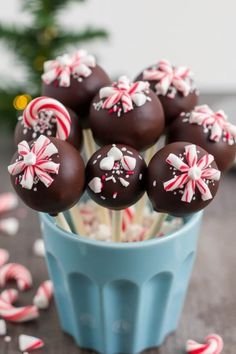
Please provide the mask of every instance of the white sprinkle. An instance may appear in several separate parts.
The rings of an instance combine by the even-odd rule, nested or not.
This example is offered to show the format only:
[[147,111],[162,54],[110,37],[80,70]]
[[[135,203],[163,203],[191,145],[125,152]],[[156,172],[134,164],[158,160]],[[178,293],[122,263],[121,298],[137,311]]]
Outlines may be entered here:
[[131,154],[132,155],[134,154],[130,151],[128,150],[127,149],[127,153]]
[[120,182],[124,187],[128,187],[130,183],[123,178],[119,178]]
[[143,175],[140,173],[139,176],[139,180],[142,180]]
[[97,160],[94,160],[93,163],[94,166],[97,162]]
[[124,151],[128,150],[124,147],[120,150]]
[[101,154],[97,156],[97,159],[101,158]]
[[155,179],[153,182],[153,187],[157,187],[156,186],[157,183]]
[[32,189],[35,191],[37,191],[37,188],[35,187]]
[[107,199],[103,196],[99,197],[104,200]]
[[143,160],[141,159],[143,159],[141,155],[139,155],[139,159]]
[[116,199],[118,193],[116,192],[114,193],[113,194],[113,199]]
[[127,178],[129,178],[129,175],[124,176]]

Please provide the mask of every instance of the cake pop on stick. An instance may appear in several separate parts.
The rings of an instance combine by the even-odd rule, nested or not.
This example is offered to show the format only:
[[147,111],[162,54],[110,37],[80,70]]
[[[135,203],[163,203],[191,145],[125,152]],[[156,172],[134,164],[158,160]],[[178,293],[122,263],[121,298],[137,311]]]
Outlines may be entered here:
[[147,172],[147,192],[154,209],[159,212],[166,213],[177,216],[182,216],[196,212],[206,207],[212,200],[215,196],[218,188],[221,173],[218,169],[213,155],[208,154],[205,150],[198,146],[184,142],[178,142],[167,145],[156,153],[149,164]]
[[192,73],[187,67],[178,66],[173,66],[168,60],[161,60],[156,64],[149,67],[140,73],[136,79],[137,80],[149,81],[151,88],[159,98],[163,107],[165,115],[166,125],[170,124],[172,120],[182,112],[188,112],[198,103],[198,92],[196,89]]
[[67,108],[57,100],[43,96],[34,99],[28,104],[24,111],[20,121],[17,124],[15,130],[15,142],[17,146],[21,141],[25,140],[29,142],[36,139],[42,134],[49,137],[56,137],[60,139],[65,140],[79,150],[82,145],[82,130],[79,119],[71,109]]
[[95,141],[101,146],[113,143],[120,143],[134,147],[137,151],[145,150],[157,142],[164,129],[164,113],[160,102],[156,95],[149,88],[149,82],[138,81],[133,83],[125,76],[121,76],[119,80],[111,85],[101,88],[95,97],[91,106],[89,119],[90,125]]
[[[79,152],[70,144],[62,140],[42,135],[37,139],[29,143],[24,141],[18,144],[18,152],[13,156],[12,163],[8,168],[11,178],[12,185],[18,195],[26,205],[35,210],[42,212],[48,213],[54,216],[74,206],[82,195],[84,188],[84,164]],[[61,226],[62,215],[57,220]]]
[[111,82],[108,76],[102,68],[97,65],[95,57],[87,53],[87,51],[81,49],[72,54],[65,54],[56,58],[55,60],[49,60],[44,63],[44,72],[42,76],[42,94],[51,97],[55,98],[78,114],[81,119],[83,128],[89,128],[88,119],[89,110],[91,102],[98,91],[102,87],[109,84]]
[[169,127],[167,131],[167,142],[170,143],[178,141],[187,141],[200,146],[205,149],[209,153],[214,155],[217,165],[221,171],[227,171],[234,163],[236,152],[236,126],[229,122],[224,111],[222,110],[215,112],[207,105],[203,105],[197,106],[189,113],[181,113],[173,122]]
[[[123,209],[127,208],[137,202],[141,198],[144,193],[145,187],[145,179],[146,165],[141,155],[133,148],[123,144],[112,144],[100,148],[89,160],[86,167],[86,181],[88,194],[96,203],[106,208],[119,211]],[[113,227],[115,227],[113,235],[116,241],[121,232],[122,221],[120,222],[121,217],[120,213],[116,215],[113,212]]]

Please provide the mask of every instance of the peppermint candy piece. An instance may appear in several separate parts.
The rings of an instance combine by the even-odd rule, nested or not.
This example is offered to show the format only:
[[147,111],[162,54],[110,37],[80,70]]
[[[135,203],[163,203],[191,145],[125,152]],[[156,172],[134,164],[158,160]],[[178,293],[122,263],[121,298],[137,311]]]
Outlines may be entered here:
[[37,306],[38,309],[46,309],[48,308],[53,295],[53,285],[51,281],[49,280],[45,281],[39,286],[39,287],[33,300],[34,305]]
[[121,161],[122,167],[127,171],[133,171],[135,169],[136,165],[136,159],[132,157],[128,156],[124,156]]
[[105,157],[101,160],[99,165],[100,169],[104,170],[105,171],[111,171],[113,168],[115,160],[114,159],[112,156],[109,156]]
[[0,232],[1,232],[9,236],[15,236],[17,233],[19,229],[19,223],[18,219],[17,219],[13,217],[9,217],[11,218],[7,218],[0,221]]
[[44,345],[44,341],[36,337],[22,334],[23,335],[20,335],[18,340],[19,346],[19,350],[22,352],[30,352],[37,349],[42,348]]
[[9,263],[4,265],[4,266],[0,268],[0,286],[3,287],[6,285],[7,281],[12,280],[16,280],[19,290],[24,291],[28,289],[32,286],[32,278],[31,274],[28,269],[24,266],[20,264],[14,263]]
[[103,185],[102,186],[102,182],[100,178],[98,177],[94,177],[89,183],[88,185],[91,190],[95,193],[101,193]]
[[108,151],[107,156],[112,157],[113,157],[114,161],[120,161],[122,159],[123,155],[122,151],[118,148],[115,146],[114,146]]
[[205,338],[206,344],[201,344],[193,340],[188,340],[186,344],[186,352],[190,354],[219,354],[222,352],[223,348],[223,340],[219,335],[215,334],[210,334]]

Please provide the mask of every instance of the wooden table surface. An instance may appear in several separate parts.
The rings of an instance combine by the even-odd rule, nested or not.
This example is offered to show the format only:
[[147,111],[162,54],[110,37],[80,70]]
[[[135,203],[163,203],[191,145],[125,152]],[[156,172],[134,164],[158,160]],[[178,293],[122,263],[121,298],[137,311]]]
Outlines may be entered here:
[[[198,254],[189,290],[179,328],[175,334],[169,336],[162,347],[144,352],[151,354],[171,354],[184,353],[184,347],[186,340],[190,338],[201,341],[208,333],[215,332],[223,336],[225,344],[224,354],[235,354],[236,350],[236,226],[236,171],[232,172],[224,177],[218,195],[206,211],[199,244]],[[76,347],[71,338],[61,332],[54,303],[49,310],[42,312],[39,320],[31,323],[19,325],[8,324],[8,331],[13,340],[9,343],[5,343],[3,338],[0,338],[0,354],[18,354],[17,338],[19,334],[28,334],[38,336],[44,340],[46,344],[44,349],[38,350],[37,354],[71,354],[92,353]],[[34,280],[34,289],[20,295],[20,304],[29,304],[38,285],[48,277],[44,259],[35,256],[32,251],[34,240],[40,237],[38,218],[36,213],[27,209],[27,216],[21,220],[19,233],[14,237],[8,237],[0,234],[0,247],[8,249],[11,255],[11,261],[22,263],[28,267],[32,272]],[[11,190],[6,169],[13,148],[8,138],[1,133],[0,140],[0,192]]]

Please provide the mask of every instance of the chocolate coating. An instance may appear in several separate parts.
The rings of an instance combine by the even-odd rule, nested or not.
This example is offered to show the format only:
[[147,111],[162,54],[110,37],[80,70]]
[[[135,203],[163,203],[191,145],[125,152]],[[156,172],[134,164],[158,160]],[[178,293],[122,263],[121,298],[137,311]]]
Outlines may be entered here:
[[192,143],[200,146],[205,149],[208,153],[213,155],[217,164],[218,168],[222,171],[227,171],[231,167],[234,162],[236,154],[236,144],[231,145],[221,139],[217,142],[210,140],[210,130],[208,133],[204,132],[204,128],[197,124],[191,124],[183,120],[187,117],[183,115],[179,115],[168,128],[166,138],[166,143],[170,143],[178,141],[188,141]]
[[[38,183],[34,184],[32,189],[23,188],[19,183],[15,183],[18,176],[11,176],[11,183],[17,194],[23,201],[26,205],[35,210],[48,213],[55,215],[70,208],[78,202],[84,190],[85,176],[85,170],[84,163],[78,151],[71,145],[64,141],[54,138],[49,138],[52,143],[57,147],[58,153],[52,156],[52,161],[56,163],[60,163],[59,172],[57,175],[53,173],[53,183],[47,188],[40,180]],[[19,156],[17,152],[12,159],[13,164]]]
[[[198,95],[196,90],[193,91],[188,94],[190,95],[184,96],[181,92],[177,92],[174,98],[170,98],[166,96],[161,95],[157,95],[162,105],[164,111],[165,117],[165,123],[167,126],[182,112],[187,112],[191,110],[197,105],[198,101]],[[148,81],[150,83],[150,88],[152,89],[155,94],[156,92],[155,85],[156,85],[158,81],[152,80]],[[146,81],[143,77],[143,72],[138,75],[138,76],[135,80],[139,80]],[[152,67],[147,68],[148,69]]]
[[[144,194],[145,186],[146,163],[136,150],[131,147],[120,144],[101,147],[89,160],[86,167],[86,179],[88,195],[98,204],[110,209],[118,210],[126,208],[136,203],[142,196]],[[124,169],[122,165],[121,159],[114,161],[106,161],[106,165],[111,167],[108,169],[104,169],[104,166],[100,165],[101,161],[108,156],[108,155],[113,156],[110,149],[119,148],[120,153],[130,168],[129,170]],[[127,157],[132,159],[132,161],[128,161]],[[93,180],[97,177],[97,181]]]
[[[190,203],[181,201],[182,194],[180,193],[181,189],[177,189],[174,191],[165,191],[163,183],[169,181],[174,177],[173,170],[166,160],[170,153],[172,153],[178,156],[185,152],[184,147],[190,143],[184,142],[178,142],[167,145],[156,153],[150,162],[147,172],[147,192],[154,209],[159,212],[162,212],[177,216],[183,216],[200,210],[206,207],[212,200],[203,201],[200,193],[196,187],[194,198]],[[219,181],[212,181],[208,186],[213,197],[215,196],[219,185]],[[203,156],[207,154],[207,152],[201,148],[197,146],[198,156],[198,160]],[[214,161],[211,165],[212,168],[218,169],[216,164]],[[177,176],[182,173],[178,171],[175,171]],[[183,162],[186,162],[185,158]]]
[[[25,140],[28,142],[32,141],[32,140],[36,139],[42,134],[46,135],[48,137],[56,137],[57,128],[56,127],[56,123],[51,123],[51,128],[45,131],[41,132],[40,131],[36,132],[31,128],[32,129],[25,129],[25,128],[22,121],[18,121],[18,122],[15,128],[14,140],[16,145],[18,145],[21,141]],[[70,134],[66,141],[72,145],[77,149],[79,150],[82,148],[83,138],[82,129],[80,121],[78,117],[75,113],[75,112],[68,108],[67,109],[71,118],[71,129]]]
[[110,84],[111,80],[106,73],[98,64],[95,68],[91,68],[92,74],[81,81],[79,81],[71,76],[71,83],[69,87],[60,87],[57,80],[49,84],[42,83],[42,95],[54,98],[58,100],[66,106],[72,109],[81,119],[83,129],[84,128],[88,128],[88,119],[87,119],[91,102],[98,91],[102,87]]
[[164,113],[160,101],[150,89],[148,95],[151,99],[151,101],[147,101],[144,105],[138,107],[134,105],[134,109],[126,113],[122,113],[121,116],[117,116],[117,113],[112,113],[107,109],[96,110],[93,104],[95,104],[100,101],[99,93],[96,95],[90,109],[90,118],[89,116],[90,126],[96,143],[101,146],[113,143],[121,143],[133,147],[139,151],[147,149],[154,144],[155,144],[161,135],[164,129]]

